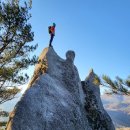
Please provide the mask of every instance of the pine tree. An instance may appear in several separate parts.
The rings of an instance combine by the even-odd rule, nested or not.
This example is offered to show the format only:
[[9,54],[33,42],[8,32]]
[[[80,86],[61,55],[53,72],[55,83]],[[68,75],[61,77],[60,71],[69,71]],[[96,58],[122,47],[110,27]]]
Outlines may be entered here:
[[20,5],[20,2],[17,0],[11,0],[4,2],[0,2],[0,104],[12,99],[20,90],[16,87],[23,84],[28,80],[28,75],[26,74],[22,75],[22,70],[26,69],[30,66],[28,65],[33,65],[35,64],[37,60],[36,56],[32,56],[31,59],[29,54],[34,51],[37,47],[37,45],[31,45],[31,41],[32,42],[34,37],[34,33],[31,30],[32,26],[28,22],[31,17],[29,11],[31,8],[31,3],[29,6],[25,1],[24,5]]
[[115,94],[126,95],[130,95],[130,76],[125,80],[124,80],[121,78],[117,76],[115,80],[116,81],[112,81],[110,77],[105,75],[102,76],[103,81],[102,81],[101,85],[106,86],[109,88],[110,88],[108,92],[107,90],[107,94]]
[[95,76],[93,82],[95,85],[99,85],[104,87],[107,88],[106,93],[107,94],[113,94],[126,95],[130,95],[130,76],[127,76],[129,77],[125,80],[124,80],[118,76],[116,77],[114,81],[108,76],[106,75],[104,75],[100,78],[98,75],[94,74]]

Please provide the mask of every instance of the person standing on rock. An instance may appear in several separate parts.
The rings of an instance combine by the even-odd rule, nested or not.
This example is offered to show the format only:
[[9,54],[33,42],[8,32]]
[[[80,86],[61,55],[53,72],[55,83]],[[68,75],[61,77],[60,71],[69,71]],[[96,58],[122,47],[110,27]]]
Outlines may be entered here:
[[52,42],[55,35],[55,30],[56,24],[54,22],[53,25],[48,27],[49,35],[50,33],[50,38],[49,47],[52,47]]

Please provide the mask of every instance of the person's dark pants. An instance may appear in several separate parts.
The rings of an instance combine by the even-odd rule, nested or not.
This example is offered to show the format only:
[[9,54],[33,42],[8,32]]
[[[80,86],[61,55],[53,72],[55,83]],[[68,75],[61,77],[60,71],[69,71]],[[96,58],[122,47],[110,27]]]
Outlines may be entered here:
[[51,34],[50,42],[49,43],[49,47],[53,46],[52,45],[52,43],[54,36],[54,34]]

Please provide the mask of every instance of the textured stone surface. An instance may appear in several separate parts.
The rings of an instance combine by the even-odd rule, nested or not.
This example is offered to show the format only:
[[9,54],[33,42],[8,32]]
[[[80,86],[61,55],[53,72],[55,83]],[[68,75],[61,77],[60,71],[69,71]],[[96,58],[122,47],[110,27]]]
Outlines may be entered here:
[[104,111],[103,105],[101,101],[100,94],[99,84],[94,82],[97,76],[93,71],[92,69],[89,74],[89,75],[84,82],[82,82],[83,89],[86,95],[85,100],[86,100],[85,102],[86,116],[88,120],[90,127],[94,130],[115,130],[114,126],[110,117],[105,110]]
[[[85,82],[84,81],[82,86],[77,69],[74,64],[75,55],[74,51],[68,51],[66,54],[66,60],[59,57],[56,53],[53,48],[45,48],[39,57],[39,61],[35,67],[34,74],[29,84],[28,88],[23,95],[20,101],[18,102],[10,116],[7,127],[7,130],[114,130],[114,127],[110,118],[104,109],[101,102],[100,98],[100,94],[99,87],[93,84],[93,75],[94,77],[93,70],[90,74],[88,78]],[[83,91],[84,88],[84,93]]]
[[85,116],[85,111],[83,103],[82,90],[81,82],[79,78],[78,72],[76,68],[73,63],[74,59],[74,55],[75,55],[73,51],[68,51],[66,55],[67,55],[67,59],[65,60],[61,59],[55,52],[52,48],[48,49],[48,48],[44,49],[44,50],[39,58],[43,61],[44,61],[45,58],[47,63],[47,67],[46,71],[43,70],[44,66],[40,63],[36,65],[33,78],[32,79],[28,88],[23,96],[16,106],[13,112],[12,116],[10,116],[10,120],[8,123],[7,130],[91,130],[91,129],[88,124],[88,122]]

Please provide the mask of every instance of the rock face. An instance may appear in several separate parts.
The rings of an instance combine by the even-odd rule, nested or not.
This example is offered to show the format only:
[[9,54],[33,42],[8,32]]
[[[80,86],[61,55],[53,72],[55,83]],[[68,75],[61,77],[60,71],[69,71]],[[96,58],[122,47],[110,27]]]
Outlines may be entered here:
[[88,120],[90,127],[94,130],[113,130],[115,129],[111,119],[110,117],[105,110],[104,111],[103,105],[101,101],[100,94],[99,83],[97,82],[96,81],[97,76],[93,71],[92,69],[89,74],[89,75],[84,82],[82,82],[83,89],[86,96],[85,98],[85,102],[86,116]]
[[[97,128],[97,130],[108,130],[114,130],[114,127],[112,123],[110,118],[104,110],[101,103],[100,98],[99,87],[96,93],[92,89],[93,95],[91,98],[94,98],[96,104],[91,105],[92,109],[94,107],[95,111],[104,118],[95,118],[99,121],[90,121],[95,117],[89,113],[89,109],[86,109],[88,104],[89,106],[90,104],[86,101],[90,100],[85,85],[83,87],[85,91],[85,94],[83,92],[82,86],[77,69],[74,65],[74,61],[75,53],[72,51],[68,51],[66,54],[66,60],[61,59],[56,53],[53,48],[45,48],[42,53],[39,57],[39,61],[35,68],[34,74],[29,84],[28,88],[24,94],[19,102],[18,102],[10,116],[7,126],[7,130],[96,130],[94,126],[93,128],[94,123],[98,124],[105,119],[106,128],[104,127]],[[98,107],[101,112],[97,111]],[[87,100],[84,100],[86,95]]]

